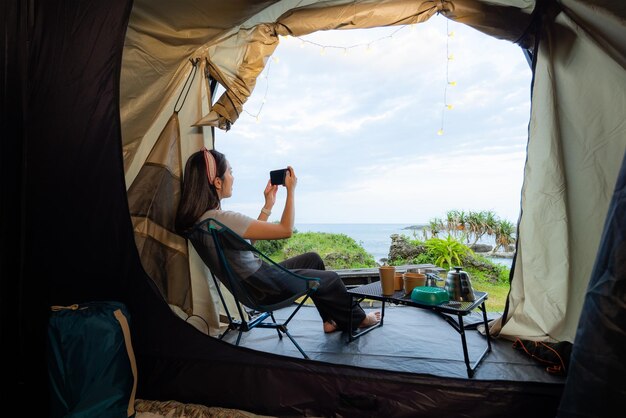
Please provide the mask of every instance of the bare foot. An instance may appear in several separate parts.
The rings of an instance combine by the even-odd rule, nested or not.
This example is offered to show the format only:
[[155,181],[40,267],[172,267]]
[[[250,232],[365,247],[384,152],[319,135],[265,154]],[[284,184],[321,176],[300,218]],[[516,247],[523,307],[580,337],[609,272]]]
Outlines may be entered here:
[[380,322],[380,312],[376,311],[378,312],[372,312],[368,313],[359,326],[359,328],[364,328],[369,327],[375,325]]
[[323,328],[325,333],[330,333],[334,332],[338,330],[338,328],[335,322],[331,320],[323,323]]

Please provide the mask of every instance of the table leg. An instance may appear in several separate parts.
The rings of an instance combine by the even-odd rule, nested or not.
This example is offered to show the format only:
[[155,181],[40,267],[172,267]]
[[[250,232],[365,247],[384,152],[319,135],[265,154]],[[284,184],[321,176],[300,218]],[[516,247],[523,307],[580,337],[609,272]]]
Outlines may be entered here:
[[459,313],[458,317],[458,321],[459,327],[458,332],[460,333],[462,342],[463,353],[468,375],[468,377],[472,377],[474,372],[474,371],[470,365],[470,363],[465,332],[463,318]]
[[491,351],[491,341],[488,322],[486,311],[485,303],[483,302],[480,307],[481,310],[483,315],[483,319],[487,341],[488,347],[488,351]]
[[[352,318],[351,314],[349,323],[350,325],[350,330],[348,333],[348,343],[353,341],[365,334],[366,334],[374,329],[379,327],[383,325],[384,314],[385,308],[385,300],[380,301],[382,305],[381,312],[381,317],[380,321],[376,324],[366,328],[360,331],[358,329],[354,332],[352,331],[353,327]],[[362,301],[366,297],[356,298],[356,303],[354,295],[351,298],[350,310]]]
[[471,365],[470,362],[465,332],[465,328],[463,320],[463,315],[459,314],[457,315],[458,319],[458,323],[451,317],[439,311],[436,312],[444,319],[460,334],[461,338],[463,353],[467,371],[468,377],[472,378],[476,370],[479,365],[485,357],[491,350],[491,342],[488,328],[488,324],[485,303],[483,302],[479,307],[483,314],[483,321],[485,325],[487,334],[487,346],[478,358],[474,365]]
[[467,346],[466,338],[465,336],[463,320],[461,315],[458,315],[459,319],[459,331],[461,335],[462,342],[465,362],[466,363],[467,373],[469,378],[473,377],[476,370],[482,361],[491,350],[491,343],[486,312],[484,301],[479,307],[483,314],[483,321],[486,329],[487,347],[483,351],[476,361],[473,366],[470,363]]

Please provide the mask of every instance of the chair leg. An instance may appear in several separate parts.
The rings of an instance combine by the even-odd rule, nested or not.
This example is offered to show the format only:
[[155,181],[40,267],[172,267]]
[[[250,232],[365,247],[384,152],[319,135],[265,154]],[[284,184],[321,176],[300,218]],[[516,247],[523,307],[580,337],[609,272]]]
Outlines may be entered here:
[[[281,331],[277,326],[276,330],[279,337],[282,341],[282,335],[280,331]],[[277,323],[273,314],[273,313],[274,312],[270,313],[271,318],[274,324],[278,324]]]
[[298,349],[305,359],[309,359],[309,358],[303,350],[291,335],[285,328],[283,331],[288,337],[297,349]]

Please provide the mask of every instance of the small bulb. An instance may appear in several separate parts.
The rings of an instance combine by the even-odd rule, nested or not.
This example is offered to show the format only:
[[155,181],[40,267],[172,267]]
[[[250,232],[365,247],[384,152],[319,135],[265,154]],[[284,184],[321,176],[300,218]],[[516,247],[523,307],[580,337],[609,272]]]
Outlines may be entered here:
[[410,23],[409,29],[410,27],[410,31],[414,31],[415,29],[415,25],[413,22],[411,25]]
[[438,137],[439,136],[442,136],[444,132],[443,133],[443,129],[439,129],[437,132]]
[[324,56],[326,52],[325,49],[325,47],[322,47],[320,51],[320,55]]
[[453,109],[453,105],[452,104],[448,104],[447,106],[446,104],[446,108],[449,110],[452,110]]
[[273,61],[276,63],[277,63],[279,62],[279,58],[276,56],[272,56]]
[[450,81],[448,84],[452,86],[456,86],[457,84],[457,82],[455,81]]
[[346,48],[343,49],[343,54],[344,56],[348,55],[348,49]]
[[260,118],[257,114],[256,119],[256,123],[260,123]]
[[366,52],[369,52],[367,53],[371,52],[372,49],[371,44],[368,44],[366,48]]
[[448,56],[448,60],[454,60],[454,56],[455,55],[451,54]]
[[452,31],[448,33],[448,35],[451,39],[452,38],[455,36],[455,32],[453,31]]
[[305,42],[303,41],[301,41],[300,46],[300,48],[304,48],[305,44]]

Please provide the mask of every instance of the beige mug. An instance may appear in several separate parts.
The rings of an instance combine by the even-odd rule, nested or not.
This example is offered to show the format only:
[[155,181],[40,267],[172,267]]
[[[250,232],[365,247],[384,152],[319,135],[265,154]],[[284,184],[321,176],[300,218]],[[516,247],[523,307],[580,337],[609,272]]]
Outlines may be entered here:
[[412,272],[408,272],[403,275],[404,286],[403,284],[403,289],[406,297],[410,296],[414,288],[420,286],[424,286],[425,284],[426,278],[425,274]]
[[395,266],[380,266],[379,269],[379,275],[381,284],[382,294],[384,296],[389,296],[393,295],[395,285],[394,281],[395,273]]
[[399,291],[403,290],[403,273],[397,272],[395,272],[394,281],[394,289],[395,291]]

